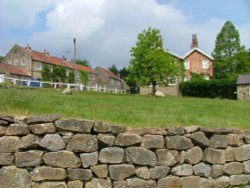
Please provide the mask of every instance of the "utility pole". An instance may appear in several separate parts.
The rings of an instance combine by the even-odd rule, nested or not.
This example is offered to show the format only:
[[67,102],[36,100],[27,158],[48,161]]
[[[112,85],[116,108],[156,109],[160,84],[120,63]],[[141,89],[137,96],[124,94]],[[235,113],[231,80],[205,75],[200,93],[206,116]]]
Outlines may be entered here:
[[[76,39],[74,36],[73,40],[74,48],[74,60],[73,60],[76,65]],[[77,82],[77,76],[76,73],[77,75],[76,67],[75,65],[74,68],[74,73],[75,85]]]

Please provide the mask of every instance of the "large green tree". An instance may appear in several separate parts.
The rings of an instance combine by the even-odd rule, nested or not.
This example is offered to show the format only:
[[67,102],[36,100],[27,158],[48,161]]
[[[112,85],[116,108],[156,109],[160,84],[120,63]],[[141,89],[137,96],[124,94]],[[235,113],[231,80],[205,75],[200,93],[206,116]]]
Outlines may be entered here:
[[91,67],[90,62],[86,59],[78,59],[77,58],[76,63],[84,66]]
[[119,71],[115,64],[112,65],[112,66],[108,68],[110,71],[117,75],[119,74]]
[[129,68],[129,74],[127,78],[129,82],[135,83],[141,86],[152,85],[152,92],[154,96],[156,89],[156,85],[161,83],[168,84],[168,78],[176,75],[178,71],[177,65],[172,57],[167,53],[165,51],[163,47],[163,40],[159,29],[154,29],[149,28],[145,30],[138,34],[136,46],[132,47],[130,51],[132,59],[131,57]]
[[[240,42],[240,35],[238,31],[235,27],[232,22],[228,21],[227,21],[222,28],[220,32],[217,36],[214,50],[212,54],[214,59],[214,68],[215,78],[219,79],[223,79],[234,78],[240,73],[241,69],[238,68],[240,67],[246,69],[246,64],[245,59],[247,54]],[[241,61],[243,57],[244,61]]]

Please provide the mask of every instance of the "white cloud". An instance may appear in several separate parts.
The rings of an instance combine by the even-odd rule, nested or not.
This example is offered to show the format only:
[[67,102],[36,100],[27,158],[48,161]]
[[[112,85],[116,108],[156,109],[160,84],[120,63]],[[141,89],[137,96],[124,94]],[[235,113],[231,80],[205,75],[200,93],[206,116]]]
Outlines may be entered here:
[[[46,48],[53,54],[59,56],[65,55],[69,58],[73,58],[73,37],[77,37],[77,58],[87,58],[91,62],[92,66],[100,66],[107,67],[115,64],[120,68],[128,65],[130,58],[130,48],[135,45],[137,39],[137,35],[143,30],[149,27],[160,29],[164,41],[165,47],[180,55],[184,55],[190,48],[192,34],[197,33],[200,46],[201,49],[210,54],[214,47],[214,42],[218,33],[226,20],[214,18],[207,20],[200,24],[193,23],[192,16],[184,14],[182,11],[174,6],[173,2],[168,4],[160,4],[155,0],[58,0],[56,1],[52,0],[42,1],[26,0],[18,1],[12,6],[21,7],[16,15],[24,15],[20,18],[10,17],[5,22],[8,27],[25,23],[33,24],[35,21],[39,12],[47,10],[46,21],[46,30],[39,32],[34,32],[25,43],[29,43],[35,50],[42,50]],[[242,44],[250,45],[243,42],[250,41],[248,33],[250,24],[238,27],[241,34]],[[9,7],[12,1],[7,0],[3,0],[5,9]],[[4,13],[0,13],[10,15],[8,11],[4,10]],[[33,5],[28,7],[26,5]]]

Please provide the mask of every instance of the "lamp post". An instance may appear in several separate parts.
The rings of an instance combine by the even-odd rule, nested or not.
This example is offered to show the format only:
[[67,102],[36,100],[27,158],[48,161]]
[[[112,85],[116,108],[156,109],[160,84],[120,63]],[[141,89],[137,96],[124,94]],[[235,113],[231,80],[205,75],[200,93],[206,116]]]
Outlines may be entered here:
[[[76,39],[74,36],[73,40],[74,48],[74,60],[73,60],[76,65]],[[75,85],[77,82],[77,77],[76,72],[77,74],[76,70],[76,66],[74,66],[74,75]]]

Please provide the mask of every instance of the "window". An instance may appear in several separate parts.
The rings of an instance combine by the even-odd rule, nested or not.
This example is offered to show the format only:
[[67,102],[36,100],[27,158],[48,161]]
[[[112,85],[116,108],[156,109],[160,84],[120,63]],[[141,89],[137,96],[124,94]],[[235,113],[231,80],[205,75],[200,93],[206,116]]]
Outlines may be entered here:
[[167,80],[169,80],[169,84],[170,86],[177,85],[177,77],[172,77]]
[[13,65],[16,66],[20,65],[18,64],[18,60],[16,59],[13,60]]
[[24,66],[22,67],[26,66],[26,63],[24,59],[22,59],[20,64],[22,65],[20,66]]
[[184,64],[185,69],[188,70],[190,69],[190,62],[189,61],[185,61]]
[[204,78],[206,80],[210,80],[209,76],[207,75],[205,75]]
[[185,75],[184,80],[185,82],[190,80],[190,78],[186,76]]
[[69,74],[69,69],[67,69],[66,71],[66,75],[68,78]]
[[37,70],[41,71],[42,69],[42,63],[38,62],[36,64],[36,70]]
[[12,65],[12,64],[11,60],[9,60],[7,61],[8,65]]
[[208,69],[209,67],[209,61],[207,60],[202,60],[202,69]]

